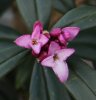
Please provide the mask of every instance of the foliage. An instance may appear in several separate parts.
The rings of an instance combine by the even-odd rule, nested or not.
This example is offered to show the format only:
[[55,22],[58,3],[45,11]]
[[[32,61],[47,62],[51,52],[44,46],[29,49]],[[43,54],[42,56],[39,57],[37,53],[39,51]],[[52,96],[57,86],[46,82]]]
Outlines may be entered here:
[[[70,76],[66,84],[61,84],[56,77],[51,69],[42,67],[36,60],[34,64],[34,59],[31,54],[30,51],[19,47],[15,45],[13,41],[19,36],[20,36],[20,33],[15,30],[11,28],[0,25],[0,77],[2,78],[15,68],[17,68],[15,78],[16,76],[16,81],[15,79],[17,89],[22,88],[23,86],[27,87],[25,83],[28,82],[29,85],[30,83],[29,100],[96,100],[96,79],[95,81],[96,73],[95,67],[96,57],[96,7],[91,4],[90,6],[86,5],[81,5],[80,7],[76,7],[75,2],[74,0],[26,0],[16,0],[19,9],[21,14],[23,17],[30,31],[32,28],[33,24],[36,20],[40,20],[44,25],[44,28],[49,29],[48,31],[50,31],[49,27],[50,25],[50,21],[53,9],[63,14],[62,18],[61,18],[57,21],[55,25],[51,25],[54,26],[50,28],[56,27],[75,26],[79,26],[81,30],[79,34],[75,40],[70,42],[68,46],[70,47],[74,47],[76,49],[76,53],[71,57],[73,58],[68,59],[68,63],[70,71]],[[85,62],[84,59],[94,62],[94,66],[92,67]],[[0,15],[5,10],[5,6],[4,8],[0,6],[3,10],[1,11],[0,9]],[[11,0],[8,0],[10,2],[6,3],[9,5]],[[7,0],[5,0],[1,0],[2,2]],[[6,100],[10,100],[8,99],[3,99]],[[30,82],[30,78],[31,76],[31,80]]]

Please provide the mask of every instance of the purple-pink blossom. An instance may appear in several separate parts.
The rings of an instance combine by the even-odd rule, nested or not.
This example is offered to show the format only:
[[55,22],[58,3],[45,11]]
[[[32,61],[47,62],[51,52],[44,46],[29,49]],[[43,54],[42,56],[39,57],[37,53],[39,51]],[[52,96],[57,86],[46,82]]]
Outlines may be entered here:
[[68,70],[68,66],[66,62],[66,59],[75,52],[75,50],[71,48],[70,49],[66,48],[67,49],[61,49],[58,43],[54,42],[51,42],[49,47],[49,51],[48,52],[49,56],[44,59],[41,63],[43,66],[51,67],[62,83],[63,82],[67,80],[69,71]]
[[39,54],[42,46],[46,44],[47,43],[49,39],[43,34],[43,29],[42,31],[43,28],[41,23],[40,22],[36,22],[34,25],[33,31],[31,35],[25,34],[27,35],[23,35],[16,39],[15,42],[17,45],[25,48],[31,49],[37,54]]
[[33,57],[34,55],[43,66],[52,68],[52,69],[57,76],[58,78],[61,82],[65,82],[68,78],[69,73],[68,69],[68,65],[67,64],[66,59],[72,55],[75,51],[75,49],[73,48],[67,48],[67,46],[68,42],[74,39],[78,34],[80,30],[80,28],[76,27],[70,27],[58,28],[54,28],[49,32],[45,30],[43,30],[43,27],[41,22],[40,21],[36,21],[33,27],[33,31],[31,35],[27,34],[21,36],[16,39],[15,42],[17,45],[28,49],[32,49],[32,51]]

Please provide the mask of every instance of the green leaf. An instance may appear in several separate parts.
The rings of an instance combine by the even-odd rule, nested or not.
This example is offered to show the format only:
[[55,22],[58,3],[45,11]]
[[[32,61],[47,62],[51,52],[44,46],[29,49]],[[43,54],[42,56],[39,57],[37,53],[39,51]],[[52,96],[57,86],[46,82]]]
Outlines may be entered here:
[[20,33],[13,29],[5,26],[0,25],[0,41],[1,39],[14,41],[19,35],[20,37]]
[[11,5],[14,0],[0,0],[0,15]]
[[77,58],[72,59],[71,61],[71,65],[70,66],[76,73],[86,84],[90,89],[91,91],[92,89],[92,91],[96,96],[96,70],[92,69],[90,66],[80,59],[76,57]]
[[81,30],[86,29],[91,27],[96,26],[96,20],[94,20],[96,15],[96,7],[90,6],[82,6],[71,10],[62,17],[54,26],[54,27],[58,27],[73,26],[79,26]]
[[21,59],[25,56],[28,51],[24,51],[14,56],[9,59],[7,59],[7,61],[2,62],[0,65],[0,77],[4,76],[6,74],[10,71],[20,63],[20,61],[23,61]]
[[81,30],[87,29],[92,27],[96,26],[96,13],[92,15],[80,20],[81,21],[78,21],[72,24],[71,26],[75,26],[80,27]]
[[[1,64],[4,60],[5,61],[11,57],[14,57],[12,56],[16,55],[24,49],[22,49],[16,46],[11,46],[3,48],[2,49],[0,45],[1,50],[0,48],[0,62]],[[3,44],[3,43],[2,42],[2,44]]]
[[63,13],[65,13],[65,12],[69,10],[67,9],[66,6],[63,5],[62,0],[53,0],[53,5],[55,9]]
[[30,99],[28,100],[34,100],[32,99],[37,100],[70,100],[69,94],[67,92],[64,86],[62,86],[64,85],[60,83],[54,75],[52,71],[45,69],[41,68],[44,66],[42,66],[38,63],[36,63],[34,67],[31,81],[30,88]]
[[70,72],[70,77],[68,81],[67,81],[65,85],[68,90],[74,98],[76,100],[96,100],[96,97],[92,92],[82,80],[78,77],[77,78],[77,74],[76,76],[73,72]]
[[0,26],[0,63],[8,59],[13,56],[14,56],[20,52],[24,50],[24,49],[17,46],[16,45],[14,42],[14,41],[19,35],[19,33],[11,28],[3,26]]
[[[53,73],[52,69],[46,68],[43,70],[45,71],[45,75],[47,83],[48,91],[50,96],[50,100],[71,100],[69,95],[64,85],[60,83],[56,76],[55,74],[54,76],[54,71]],[[43,67],[43,66],[42,65],[42,67]],[[58,95],[57,96],[57,94],[58,94]]]
[[24,49],[17,46],[16,45],[14,42],[15,39],[19,36],[18,32],[17,32],[14,30],[10,28],[4,26],[0,26],[0,77],[4,76],[4,75],[10,71],[17,65],[18,65],[19,61],[21,60],[22,62],[22,59],[21,58],[25,56],[28,51],[27,51]]
[[[17,92],[12,83],[10,80],[6,79],[2,78],[4,79],[0,79],[0,100],[17,100],[18,99],[18,95]],[[10,89],[10,93],[9,91]]]
[[81,31],[80,32],[76,38],[69,43],[84,43],[88,44],[88,43],[92,45],[96,45],[96,40],[95,42],[96,36],[96,28],[94,27],[95,28],[91,28]]
[[65,6],[66,4],[67,9],[69,9],[69,10],[75,7],[75,1],[73,0],[60,0],[62,1]]
[[96,61],[96,54],[95,56],[96,50],[96,39],[95,41],[96,37],[96,33],[95,35],[96,31],[96,28],[91,28],[80,32],[76,38],[75,40],[74,38],[74,40],[70,42],[68,46],[76,49],[76,54],[79,55],[79,56],[87,59]]
[[28,1],[24,0],[17,0],[17,3],[21,13],[25,20],[27,25],[28,25],[31,30],[32,28],[33,23],[37,20],[39,20],[45,25],[47,23],[48,23],[51,12],[51,0],[26,0]]
[[53,0],[53,4],[54,8],[62,13],[65,13],[71,9],[75,7],[75,2],[72,0]]
[[45,80],[44,77],[42,70],[42,68],[39,63],[36,62],[34,66],[31,80],[30,89],[30,93],[29,100],[49,100],[49,97],[47,93],[48,93],[46,86]]
[[[32,71],[34,60],[32,56],[33,55],[28,54],[30,55],[26,56],[27,57],[23,59],[25,60],[17,66],[18,68],[16,75],[16,87],[19,88],[23,86],[26,81],[30,78]],[[26,61],[26,59],[27,59],[27,60]]]
[[[92,90],[94,87],[94,93],[95,91],[95,86],[91,86],[92,84],[95,85],[95,82],[94,84],[88,81],[87,76],[88,75],[88,77],[92,77],[89,75],[93,75],[91,74],[86,73],[84,74],[84,73],[81,75],[78,74],[78,75],[71,71],[70,74],[70,76],[68,80],[64,85],[66,86],[66,89],[65,88],[59,81],[53,72],[52,69],[46,68],[42,69],[42,67],[39,63],[35,64],[34,68],[31,82],[30,87],[30,99],[28,100],[34,100],[32,99],[37,100],[64,100],[62,99],[70,100],[70,97],[68,96],[68,92],[65,90],[67,89],[73,97],[74,99],[79,100],[94,100],[96,99],[96,95],[95,95]],[[83,71],[84,67],[83,69],[84,66],[82,65]],[[86,76],[83,75],[87,74]],[[80,75],[80,79],[79,77]],[[82,81],[81,79],[82,77]],[[58,96],[57,94],[58,92]],[[89,79],[90,81],[90,78]],[[92,79],[91,80],[92,82]]]
[[89,60],[96,61],[96,54],[95,56],[96,52],[96,45],[85,44],[83,43],[81,44],[77,43],[73,45],[72,44],[72,48],[75,48],[76,52],[75,51],[76,55],[77,55],[81,57]]

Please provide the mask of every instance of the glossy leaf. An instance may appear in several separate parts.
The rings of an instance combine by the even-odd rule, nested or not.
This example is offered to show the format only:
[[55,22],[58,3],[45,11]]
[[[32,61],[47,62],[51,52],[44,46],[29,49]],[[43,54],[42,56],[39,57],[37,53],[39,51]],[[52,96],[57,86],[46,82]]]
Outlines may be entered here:
[[31,30],[32,28],[33,23],[37,20],[39,20],[45,25],[47,23],[48,23],[51,12],[51,0],[26,0],[28,1],[24,0],[17,0],[17,3],[21,13],[23,16],[26,22],[26,23],[30,28]]
[[66,6],[65,7],[62,1],[63,0],[53,0],[53,5],[55,9],[63,13],[65,13],[65,12],[69,10],[67,9]]
[[28,100],[34,100],[32,99],[37,100],[70,100],[69,94],[67,92],[64,86],[57,80],[56,76],[54,76],[53,72],[44,68],[43,70],[43,66],[39,65],[41,64],[36,63],[34,67],[33,72],[31,83],[30,92],[30,99]]
[[96,40],[95,42],[96,36],[96,28],[94,27],[95,28],[91,28],[81,31],[80,32],[76,38],[69,43],[84,43],[88,44],[89,42],[90,46],[92,43],[92,45],[96,45]]
[[[46,68],[44,68],[46,78],[48,90],[50,96],[50,100],[71,100],[69,95],[64,85],[60,83],[60,82],[57,78],[55,74],[54,76],[54,71],[53,73],[52,69]],[[57,96],[57,94],[58,94],[58,95]]]
[[28,51],[24,50],[24,49],[17,46],[16,45],[14,42],[15,39],[19,36],[18,32],[17,32],[11,28],[6,27],[4,26],[0,26],[0,77],[4,76],[6,74],[10,71],[17,65],[19,65],[17,64],[21,61],[19,60],[23,61],[20,59],[25,56]]
[[82,80],[78,77],[77,78],[77,74],[76,76],[73,72],[70,72],[70,77],[66,84],[65,85],[68,90],[74,98],[76,100],[95,100],[96,98],[96,97],[93,93]]
[[96,50],[96,46],[95,48],[96,45],[92,45],[81,43],[82,44],[77,43],[71,46],[74,48],[75,48],[76,51],[75,54],[83,58],[90,60],[96,61],[96,54],[95,56]]
[[46,93],[48,93],[47,88],[45,81],[45,78],[44,77],[42,68],[39,63],[36,62],[34,66],[31,80],[30,89],[30,95],[29,100],[49,100],[49,95]]
[[[5,61],[11,57],[14,57],[12,56],[16,55],[24,49],[22,49],[16,46],[9,46],[11,47],[7,47],[0,49],[0,62],[1,64],[4,60]],[[3,44],[3,43],[2,42],[2,44]],[[0,46],[0,48],[1,48],[1,47]]]
[[96,28],[91,28],[80,32],[74,41],[72,41],[69,43],[69,47],[74,47],[76,50],[76,54],[84,58],[91,60],[96,61],[96,54],[95,56],[96,50],[96,39],[95,41],[96,37],[96,33],[95,35],[96,31]]
[[68,8],[69,10],[75,7],[75,1],[73,0],[60,0],[64,3],[63,4],[67,6],[67,10]]
[[6,61],[2,62],[0,65],[0,77],[4,76],[6,74],[20,63],[20,61],[23,61],[21,59],[25,56],[28,51],[24,51],[14,56]]
[[[28,57],[27,55],[25,59],[25,56],[23,60],[25,60],[21,62],[23,63],[21,63],[17,66],[18,68],[16,75],[16,87],[19,88],[23,86],[26,81],[30,78],[32,71],[34,63],[34,58],[33,60],[32,55],[28,55]],[[27,60],[26,61],[26,59],[27,59]]]
[[75,1],[73,0],[53,0],[53,4],[54,8],[62,13],[65,13],[71,9],[75,7]]
[[14,56],[20,52],[24,50],[24,49],[17,46],[16,45],[14,42],[14,41],[19,35],[19,33],[11,28],[3,26],[0,26],[0,63],[4,61],[13,56]]
[[58,27],[73,26],[79,26],[81,30],[86,29],[91,27],[96,26],[96,21],[94,20],[96,15],[96,7],[90,6],[82,6],[77,8],[76,8],[72,10],[71,10],[62,17],[54,26],[54,27]]
[[92,68],[90,66],[80,59],[76,57],[77,58],[72,59],[70,67],[74,70],[79,77],[85,82],[90,89],[91,91],[92,89],[92,91],[96,96],[96,78],[95,80],[96,76],[96,70],[95,70]]
[[19,36],[20,36],[20,33],[13,29],[5,26],[0,25],[0,41],[1,39],[13,41]]

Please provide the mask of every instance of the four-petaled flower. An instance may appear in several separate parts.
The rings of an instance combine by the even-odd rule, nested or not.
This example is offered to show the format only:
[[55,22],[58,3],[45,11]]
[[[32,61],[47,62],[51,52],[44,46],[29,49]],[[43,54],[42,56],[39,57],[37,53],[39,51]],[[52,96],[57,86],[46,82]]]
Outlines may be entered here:
[[80,30],[80,28],[76,27],[71,27],[59,28],[55,28],[50,31],[51,32],[45,31],[43,31],[43,27],[41,23],[38,21],[34,24],[33,29],[33,31],[31,35],[26,34],[21,36],[15,40],[15,43],[19,46],[30,49],[31,47],[32,51],[32,53],[36,58],[37,56],[38,61],[41,62],[42,65],[48,67],[52,68],[54,72],[57,76],[61,82],[65,82],[67,79],[69,74],[68,67],[67,62],[66,64],[66,59],[70,56],[75,52],[75,49],[71,48],[67,48],[68,42],[72,40],[76,37]]
[[[72,55],[75,51],[75,50],[71,48],[69,49],[65,48],[67,49],[60,49],[60,46],[55,42],[51,42],[49,48],[49,52],[50,56],[49,56],[42,61],[41,64],[44,66],[51,67],[60,80],[62,82],[66,81],[68,77],[68,72],[69,74],[68,67],[66,61],[67,58]],[[54,48],[55,49],[52,48],[53,46]]]
[[42,46],[46,44],[47,43],[49,39],[43,34],[43,29],[42,25],[38,20],[34,25],[33,31],[31,35],[25,34],[27,35],[23,35],[16,39],[15,42],[17,45],[22,47],[30,49],[31,47],[33,51],[37,54],[39,54]]

